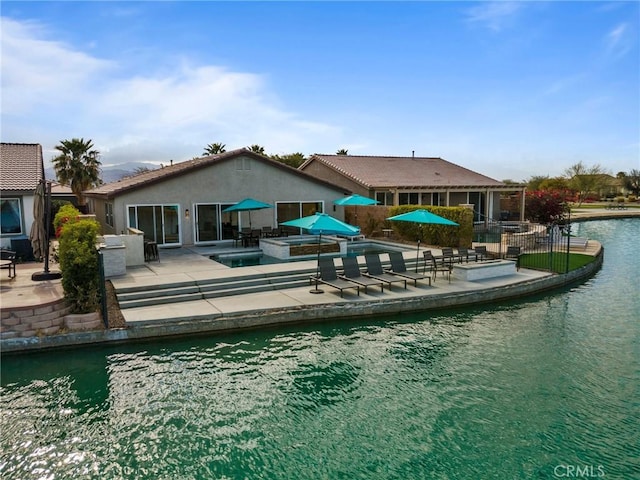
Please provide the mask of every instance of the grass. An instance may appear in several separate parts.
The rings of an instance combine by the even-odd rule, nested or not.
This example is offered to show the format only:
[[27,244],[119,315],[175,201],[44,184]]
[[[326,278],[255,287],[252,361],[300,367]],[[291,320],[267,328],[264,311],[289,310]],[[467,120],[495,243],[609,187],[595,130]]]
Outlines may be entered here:
[[[520,256],[520,267],[535,269],[543,269],[547,270],[551,265],[551,270],[555,273],[566,273],[567,255],[565,252],[553,252],[550,260],[549,253],[540,253],[524,254]],[[595,261],[595,257],[590,255],[569,253],[569,266],[568,271],[573,271]]]

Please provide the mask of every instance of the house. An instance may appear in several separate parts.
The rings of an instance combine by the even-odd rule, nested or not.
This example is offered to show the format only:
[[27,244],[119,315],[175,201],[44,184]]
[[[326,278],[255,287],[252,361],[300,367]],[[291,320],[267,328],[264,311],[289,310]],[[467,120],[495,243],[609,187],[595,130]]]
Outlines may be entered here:
[[1,203],[0,238],[2,247],[21,250],[15,246],[26,243],[30,252],[30,243],[28,239],[33,221],[33,207],[35,190],[40,181],[44,179],[44,170],[42,148],[40,144],[6,143],[0,143],[0,199]]
[[[474,221],[482,221],[500,218],[500,194],[526,190],[524,185],[508,185],[440,158],[428,157],[357,156],[351,155],[328,155],[314,154],[298,168],[302,171],[320,179],[330,182],[352,192],[375,199],[382,205],[436,205],[441,206],[474,205]],[[520,209],[521,220],[523,219],[524,205]]]
[[[317,211],[329,212],[339,218],[343,217],[342,209],[333,210],[333,201],[348,192],[333,184],[243,148],[217,155],[207,156],[169,165],[96,187],[85,192],[90,212],[95,214],[105,234],[119,234],[126,231],[128,227],[143,231],[146,239],[156,241],[160,246],[211,245],[218,241],[232,239],[238,230],[247,227],[260,228],[264,226],[275,228],[282,222],[311,214]],[[271,204],[274,208],[245,212],[223,212],[228,207],[248,197]]]

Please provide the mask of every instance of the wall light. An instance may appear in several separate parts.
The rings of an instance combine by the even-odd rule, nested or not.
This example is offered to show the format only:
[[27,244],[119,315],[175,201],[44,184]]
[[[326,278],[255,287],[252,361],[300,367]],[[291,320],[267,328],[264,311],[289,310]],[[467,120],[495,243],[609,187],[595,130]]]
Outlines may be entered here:
[[190,218],[190,213],[189,209],[185,209],[185,218],[188,219]]

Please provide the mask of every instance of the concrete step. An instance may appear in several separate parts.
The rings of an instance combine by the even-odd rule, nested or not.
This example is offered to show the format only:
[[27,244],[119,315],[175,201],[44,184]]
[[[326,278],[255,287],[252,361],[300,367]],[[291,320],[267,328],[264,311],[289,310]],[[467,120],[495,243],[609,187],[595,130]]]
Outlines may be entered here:
[[121,309],[149,306],[197,300],[207,298],[213,298],[270,291],[278,289],[293,288],[308,285],[310,275],[316,272],[311,270],[305,271],[276,272],[272,274],[250,274],[231,277],[212,278],[199,281],[176,282],[152,286],[136,286],[117,289],[116,293]]

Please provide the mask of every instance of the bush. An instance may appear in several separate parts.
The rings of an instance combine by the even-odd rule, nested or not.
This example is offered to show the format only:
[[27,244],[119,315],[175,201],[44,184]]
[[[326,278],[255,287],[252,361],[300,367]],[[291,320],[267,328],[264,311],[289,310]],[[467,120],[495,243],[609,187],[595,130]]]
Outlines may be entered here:
[[395,231],[406,240],[415,240],[420,239],[421,242],[433,245],[458,247],[456,246],[471,247],[473,236],[473,213],[471,209],[464,207],[452,207],[404,205],[393,207],[389,211],[389,216],[393,216],[420,209],[425,209],[435,214],[453,221],[459,224],[459,226],[449,226],[433,224],[418,224],[410,222],[398,221],[391,222]]
[[56,214],[54,218],[53,224],[55,231],[56,238],[60,237],[63,227],[67,224],[72,223],[78,221],[78,218],[81,212],[71,204],[67,204],[61,206]]
[[70,307],[72,313],[88,313],[97,311],[100,304],[99,271],[99,260],[96,245],[96,240],[100,225],[94,220],[85,219],[65,223],[61,229],[59,248],[59,258],[62,275],[62,282],[65,298]]
[[542,224],[560,223],[564,220],[565,214],[569,211],[564,196],[557,192],[538,191],[527,192],[525,199],[525,211],[527,219]]

